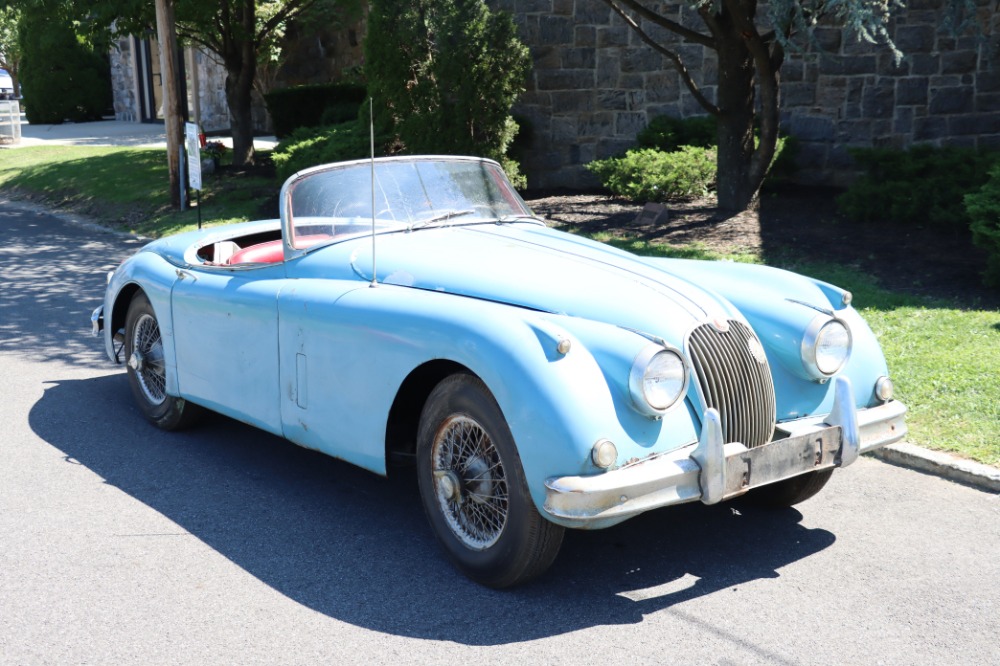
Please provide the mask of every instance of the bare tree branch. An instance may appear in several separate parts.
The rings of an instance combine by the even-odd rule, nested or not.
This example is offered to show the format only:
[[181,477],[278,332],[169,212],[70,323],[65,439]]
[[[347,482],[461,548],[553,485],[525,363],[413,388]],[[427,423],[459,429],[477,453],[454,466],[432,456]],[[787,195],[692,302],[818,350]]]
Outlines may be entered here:
[[[634,11],[641,17],[678,35],[688,41],[700,44],[708,48],[715,49],[715,42],[712,38],[694,30],[688,28],[649,9],[636,0],[620,0],[625,6]],[[613,0],[602,0],[620,14],[620,9],[616,7]]]
[[719,108],[705,97],[681,59],[677,54],[661,45],[649,36],[634,19],[630,16],[613,0],[605,0],[610,7],[637,33],[641,40],[666,57],[671,60],[685,84],[701,106],[714,115],[719,115]]

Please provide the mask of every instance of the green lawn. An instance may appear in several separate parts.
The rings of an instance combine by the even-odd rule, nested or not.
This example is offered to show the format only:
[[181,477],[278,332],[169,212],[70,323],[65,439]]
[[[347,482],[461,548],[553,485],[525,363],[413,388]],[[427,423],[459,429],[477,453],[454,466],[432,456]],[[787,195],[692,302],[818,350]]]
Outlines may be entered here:
[[[42,199],[49,203],[67,207],[92,216],[117,229],[155,238],[197,227],[197,210],[175,211],[169,207],[168,177],[165,149],[128,149],[112,147],[39,146],[0,150],[0,188]],[[263,199],[276,194],[277,186],[270,178],[230,178],[207,175],[203,179],[204,190],[200,193],[203,222],[205,226],[254,219]]]
[[[897,390],[897,397],[909,406],[909,441],[929,448],[948,451],[991,465],[1000,465],[1000,310],[962,310],[955,305],[892,292],[878,287],[873,278],[837,264],[782,265],[853,291],[855,304],[881,340]],[[195,227],[196,211],[172,212],[168,205],[165,153],[162,149],[135,149],[59,146],[0,150],[0,188],[40,199],[51,205],[72,207],[116,228],[156,237]],[[256,218],[263,202],[275,194],[280,183],[264,178],[208,175],[202,195],[203,223],[211,225]],[[695,244],[681,247],[658,245],[636,240],[614,240],[604,235],[600,239],[641,254],[690,258],[760,261],[755,255],[720,255]]]

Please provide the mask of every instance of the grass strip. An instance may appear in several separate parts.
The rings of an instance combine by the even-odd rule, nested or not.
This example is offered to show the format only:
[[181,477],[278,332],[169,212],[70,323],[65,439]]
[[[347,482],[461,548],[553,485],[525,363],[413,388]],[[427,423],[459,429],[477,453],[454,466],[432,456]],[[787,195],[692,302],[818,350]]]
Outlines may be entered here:
[[[38,146],[0,150],[0,188],[94,217],[113,228],[153,238],[197,228],[197,210],[176,211],[169,206],[168,175],[165,150],[93,146]],[[262,202],[276,195],[277,186],[274,179],[249,176],[235,177],[211,174],[203,177],[204,188],[201,194],[201,210],[204,227],[257,218]]]

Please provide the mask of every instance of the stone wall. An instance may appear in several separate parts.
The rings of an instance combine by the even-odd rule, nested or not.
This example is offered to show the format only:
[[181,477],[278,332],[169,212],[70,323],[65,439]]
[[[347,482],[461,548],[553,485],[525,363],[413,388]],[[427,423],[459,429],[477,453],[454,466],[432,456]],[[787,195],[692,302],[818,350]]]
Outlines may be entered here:
[[135,70],[133,46],[133,41],[131,37],[122,37],[114,42],[110,54],[111,81],[113,97],[113,107],[115,114],[115,120],[133,122],[139,121],[139,108],[135,90]]
[[[782,130],[799,138],[800,177],[804,182],[843,184],[853,175],[848,146],[907,146],[915,142],[1000,148],[1000,18],[994,10],[995,0],[977,0],[986,37],[982,40],[968,34],[956,37],[941,29],[941,0],[911,0],[890,31],[905,57],[898,67],[888,49],[858,42],[831,28],[818,32],[823,54],[790,55],[782,70]],[[491,6],[514,14],[522,40],[530,47],[535,64],[526,91],[513,111],[530,123],[531,147],[523,165],[531,187],[582,187],[596,182],[582,165],[621,152],[634,144],[635,134],[659,113],[683,117],[704,113],[686,89],[669,61],[646,45],[602,0],[490,0]],[[680,45],[658,28],[646,25],[650,34],[671,41],[709,98],[714,100],[716,65],[713,52],[694,45]],[[698,28],[701,24],[694,12],[679,3],[667,3],[672,18]]]
[[[210,132],[229,129],[231,122],[225,90],[226,71],[218,56],[213,53],[188,47],[185,50],[185,59],[189,113],[193,121],[198,122],[203,131]],[[266,126],[266,118],[261,110],[255,107],[252,117],[255,129],[263,130]]]

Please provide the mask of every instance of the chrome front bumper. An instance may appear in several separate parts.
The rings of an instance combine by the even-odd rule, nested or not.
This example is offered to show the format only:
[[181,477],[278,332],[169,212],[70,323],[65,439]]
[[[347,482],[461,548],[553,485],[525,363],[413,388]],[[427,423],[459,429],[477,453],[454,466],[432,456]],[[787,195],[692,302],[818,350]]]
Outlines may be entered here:
[[700,440],[681,449],[598,475],[558,477],[546,480],[545,510],[557,523],[580,528],[599,528],[609,526],[654,508],[699,500],[709,505],[744,494],[750,489],[813,471],[834,467],[845,467],[855,461],[860,454],[900,440],[906,435],[905,406],[897,401],[858,411],[853,406],[853,393],[849,380],[843,377],[836,380],[834,405],[830,415],[780,424],[777,429],[787,437],[750,449],[739,443],[724,443],[720,418],[715,409],[705,411]]
[[99,337],[103,329],[104,320],[103,317],[103,312],[104,306],[102,305],[94,310],[91,315],[92,333],[92,337]]

